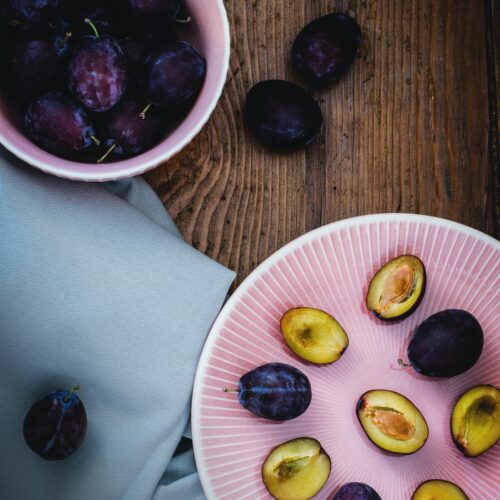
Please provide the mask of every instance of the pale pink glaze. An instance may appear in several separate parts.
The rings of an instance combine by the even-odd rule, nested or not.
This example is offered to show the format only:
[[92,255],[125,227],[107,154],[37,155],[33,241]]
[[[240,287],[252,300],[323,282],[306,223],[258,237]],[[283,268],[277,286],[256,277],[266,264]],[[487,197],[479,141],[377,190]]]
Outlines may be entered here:
[[230,40],[228,22],[223,0],[184,0],[192,19],[187,34],[187,39],[196,45],[207,60],[207,73],[203,88],[195,104],[184,121],[157,146],[141,155],[122,161],[100,165],[79,163],[59,158],[38,148],[24,134],[20,125],[20,118],[8,108],[8,104],[0,97],[0,143],[17,156],[32,165],[55,175],[76,180],[93,181],[107,181],[137,175],[151,169],[175,155],[194,138],[206,122],[216,105],[224,86],[229,62]]
[[[339,486],[350,481],[365,482],[375,488],[384,500],[408,500],[420,482],[434,478],[450,480],[460,485],[472,500],[500,499],[498,476],[500,468],[500,446],[496,446],[479,458],[465,459],[452,443],[449,427],[452,407],[459,395],[475,384],[500,384],[499,358],[500,354],[500,243],[482,233],[449,221],[417,215],[387,214],[355,218],[329,225],[307,234],[278,251],[254,271],[229,300],[213,327],[200,360],[193,396],[193,430],[196,458],[204,488],[209,499],[270,499],[260,476],[261,463],[274,446],[292,438],[308,435],[319,440],[332,459],[332,473],[324,488],[315,498],[330,499]],[[475,315],[483,327],[485,338],[484,350],[477,364],[465,374],[449,379],[429,379],[397,364],[415,327],[430,314],[446,308],[463,308]],[[288,363],[303,370],[311,380],[313,396],[310,408],[297,419],[282,423],[274,423],[255,417],[238,404],[236,394],[223,393],[222,388],[237,387],[239,376],[258,365],[275,361]],[[368,441],[355,416],[356,401],[364,391],[381,388],[397,391],[411,399],[426,417],[430,431],[429,439],[421,450],[410,456],[392,456],[381,451]],[[428,275],[427,293],[417,311],[407,319],[397,324],[382,323],[368,312],[364,303],[367,286],[374,273],[389,259],[404,253],[416,254],[425,262]],[[308,364],[295,357],[282,341],[278,322],[285,311],[296,306],[310,306],[323,309],[335,316],[345,329],[350,339],[349,347],[341,359],[332,365],[319,367]]]

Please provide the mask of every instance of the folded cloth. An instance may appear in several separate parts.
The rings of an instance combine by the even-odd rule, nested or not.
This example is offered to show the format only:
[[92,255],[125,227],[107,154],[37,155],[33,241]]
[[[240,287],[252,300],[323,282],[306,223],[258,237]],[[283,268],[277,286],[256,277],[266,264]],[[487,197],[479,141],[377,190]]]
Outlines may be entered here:
[[[0,498],[21,500],[152,499],[196,500],[204,497],[196,472],[191,449],[173,456],[189,420],[191,390],[197,362],[207,333],[224,300],[235,274],[185,244],[157,197],[141,178],[101,185],[72,182],[51,177],[25,165],[1,149],[0,154]],[[88,415],[88,432],[80,449],[65,461],[47,462],[27,448],[22,431],[24,416],[31,405],[52,390],[69,388],[76,384]]]

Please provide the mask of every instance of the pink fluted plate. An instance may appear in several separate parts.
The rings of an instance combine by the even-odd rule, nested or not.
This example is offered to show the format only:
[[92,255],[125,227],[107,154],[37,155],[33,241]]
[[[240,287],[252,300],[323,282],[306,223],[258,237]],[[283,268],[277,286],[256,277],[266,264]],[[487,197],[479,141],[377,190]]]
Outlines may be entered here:
[[[348,219],[315,230],[288,244],[261,264],[232,295],[212,328],[199,363],[192,402],[192,423],[196,459],[205,492],[210,499],[270,499],[260,474],[263,461],[274,446],[295,437],[308,436],[318,439],[332,460],[332,470],[329,480],[315,498],[328,500],[343,483],[354,481],[368,483],[386,500],[409,500],[415,488],[423,481],[436,478],[449,480],[461,486],[471,500],[499,499],[500,446],[496,445],[480,457],[467,460],[455,447],[450,436],[450,416],[454,403],[460,394],[476,384],[500,385],[499,355],[500,293],[500,243],[489,236],[459,224],[431,217],[401,214],[383,214]],[[462,375],[447,379],[430,379],[399,365],[398,358],[406,358],[406,347],[416,326],[431,314],[447,308],[462,308],[473,314],[481,323],[485,338],[482,355],[474,367]],[[383,452],[368,441],[356,418],[355,405],[360,395],[371,389],[390,389],[407,396],[421,410],[429,426],[429,437],[425,445],[414,455],[394,456]],[[240,376],[259,365],[278,361],[296,366],[308,376],[312,386],[312,402],[306,412],[296,419],[281,423],[270,422],[254,416],[239,405],[236,394],[224,393],[223,388],[237,387]],[[370,278],[390,258],[408,253],[420,256],[427,269],[427,291],[417,311],[404,321],[394,324],[383,323],[372,316],[365,307],[365,297]],[[349,336],[350,346],[338,362],[321,368],[298,359],[283,342],[279,327],[280,319],[286,310],[297,306],[309,306],[326,310],[338,320]]]

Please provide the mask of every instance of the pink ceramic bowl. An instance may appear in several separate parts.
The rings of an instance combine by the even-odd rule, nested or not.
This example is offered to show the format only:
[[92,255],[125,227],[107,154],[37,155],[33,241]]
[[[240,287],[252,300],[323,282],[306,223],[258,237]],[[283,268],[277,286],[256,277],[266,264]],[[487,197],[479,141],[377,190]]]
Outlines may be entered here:
[[222,92],[228,68],[230,51],[230,36],[227,15],[222,0],[183,0],[192,19],[182,36],[196,46],[207,60],[207,74],[202,90],[192,109],[180,125],[155,147],[138,156],[121,161],[99,165],[66,160],[55,156],[39,148],[23,134],[22,119],[18,111],[12,109],[7,102],[0,97],[0,142],[15,155],[35,167],[60,177],[84,181],[108,181],[138,175],[157,166],[175,155],[195,137],[209,118]]

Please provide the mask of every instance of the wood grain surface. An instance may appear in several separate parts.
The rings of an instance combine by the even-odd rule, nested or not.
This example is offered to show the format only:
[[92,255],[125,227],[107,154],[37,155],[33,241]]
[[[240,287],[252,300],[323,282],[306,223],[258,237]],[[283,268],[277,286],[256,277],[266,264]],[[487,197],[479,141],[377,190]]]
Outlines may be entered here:
[[[179,226],[186,240],[204,253],[238,272],[237,285],[265,258],[291,240],[320,225],[361,214],[384,212],[407,212],[434,215],[463,223],[493,235],[499,235],[496,73],[498,69],[498,32],[494,30],[499,1],[467,0],[225,0],[232,32],[232,54],[229,74],[222,98],[207,126],[182,153],[146,176]],[[287,154],[272,153],[251,139],[244,126],[242,110],[246,93],[256,81],[279,77],[304,85],[291,65],[290,49],[296,35],[308,21],[337,9],[351,13],[361,25],[365,37],[357,59],[343,79],[325,90],[313,92],[323,110],[324,124],[317,140],[305,149]]]

